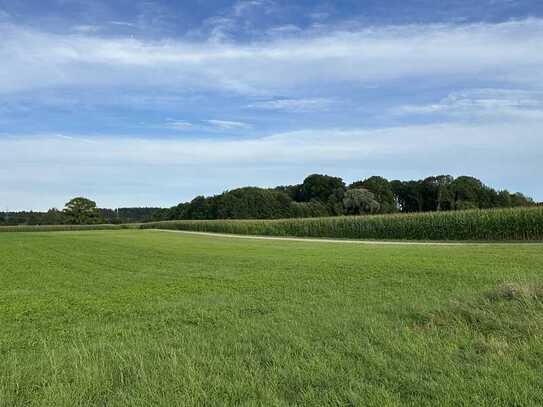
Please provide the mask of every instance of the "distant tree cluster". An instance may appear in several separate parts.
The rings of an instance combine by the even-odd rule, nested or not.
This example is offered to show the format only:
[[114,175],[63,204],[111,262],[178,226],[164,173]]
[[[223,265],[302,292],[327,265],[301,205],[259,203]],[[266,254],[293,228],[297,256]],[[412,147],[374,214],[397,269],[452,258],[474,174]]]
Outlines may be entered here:
[[104,219],[105,223],[119,224],[126,223],[135,223],[151,221],[157,211],[163,210],[162,208],[152,207],[127,207],[125,208],[110,209],[102,208],[98,209],[102,218]]
[[199,196],[189,202],[155,212],[154,220],[193,219],[266,219],[298,217],[311,217],[406,212],[441,211],[480,208],[502,208],[535,205],[533,200],[519,193],[511,193],[507,191],[497,191],[485,185],[478,179],[466,176],[455,178],[449,175],[432,176],[422,180],[404,181],[395,180],[391,181],[379,176],[374,176],[353,183],[347,186],[341,178],[326,175],[314,174],[307,177],[302,184],[282,186],[271,189],[265,189],[253,187],[240,188],[210,197]]
[[86,198],[78,197],[67,202],[64,209],[60,210],[53,208],[45,212],[24,211],[18,212],[0,212],[0,225],[48,225],[71,224],[92,224],[111,223],[115,224],[126,223],[144,222],[153,220],[154,214],[162,208],[127,208],[109,209],[97,208],[95,202]]
[[120,223],[145,222],[155,220],[193,219],[262,219],[295,218],[406,212],[443,211],[482,208],[504,208],[536,205],[533,200],[520,193],[511,193],[507,190],[497,191],[475,178],[467,176],[453,177],[449,175],[432,176],[421,180],[404,181],[396,180],[390,181],[377,175],[346,185],[342,178],[312,173],[301,184],[284,186],[268,189],[253,187],[240,188],[209,197],[200,196],[171,208],[129,208],[107,209],[97,208],[96,203],[83,197],[75,198],[68,202],[63,210],[51,209],[46,212],[0,212],[0,225],[24,225]]

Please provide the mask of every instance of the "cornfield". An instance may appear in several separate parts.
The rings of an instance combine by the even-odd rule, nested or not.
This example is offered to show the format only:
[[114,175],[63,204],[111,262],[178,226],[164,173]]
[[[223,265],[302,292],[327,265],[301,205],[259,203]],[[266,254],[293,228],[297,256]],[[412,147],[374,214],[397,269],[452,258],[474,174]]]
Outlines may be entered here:
[[140,228],[166,229],[252,235],[334,238],[367,239],[412,240],[530,241],[543,240],[543,207],[477,210],[404,214],[293,219],[273,220],[206,220],[196,221],[192,220],[160,222],[141,224]]
[[526,208],[478,210],[382,215],[270,220],[185,220],[116,225],[58,225],[36,226],[10,226],[0,227],[0,232],[63,231],[82,230],[156,229],[163,229],[253,235],[359,239],[418,240],[525,241],[534,241],[543,240],[543,206]]

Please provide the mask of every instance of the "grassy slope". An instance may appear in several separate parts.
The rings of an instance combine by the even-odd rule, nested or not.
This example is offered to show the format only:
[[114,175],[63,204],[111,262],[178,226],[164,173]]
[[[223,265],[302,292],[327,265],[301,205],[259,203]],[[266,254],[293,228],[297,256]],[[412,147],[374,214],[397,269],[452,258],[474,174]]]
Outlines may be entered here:
[[540,301],[491,300],[487,297],[502,281],[523,282],[537,281],[543,270],[543,246],[445,247],[356,246],[336,244],[236,240],[145,231],[99,231],[93,232],[0,234],[0,405],[72,406],[77,405],[222,405],[226,404],[303,405],[343,404],[360,405],[543,405],[543,307]]

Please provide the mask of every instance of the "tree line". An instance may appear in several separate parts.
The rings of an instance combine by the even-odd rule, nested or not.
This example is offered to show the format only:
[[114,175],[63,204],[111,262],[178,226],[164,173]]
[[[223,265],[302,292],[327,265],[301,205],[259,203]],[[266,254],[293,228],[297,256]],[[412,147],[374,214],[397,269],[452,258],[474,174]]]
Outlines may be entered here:
[[536,202],[520,193],[511,193],[506,190],[498,191],[482,183],[479,179],[468,176],[453,177],[449,175],[432,176],[421,180],[402,181],[396,180],[391,181],[379,176],[374,176],[346,185],[342,178],[318,174],[311,174],[301,184],[282,186],[269,189],[253,187],[240,188],[209,197],[199,196],[189,202],[181,203],[174,207],[157,211],[154,215],[155,220],[196,219],[265,219],[373,214],[383,213],[441,211],[471,209],[501,208],[525,206],[532,206]]
[[479,179],[469,176],[454,177],[449,175],[430,176],[424,179],[406,181],[394,180],[390,181],[380,176],[373,176],[347,185],[342,178],[319,174],[311,174],[301,184],[281,186],[273,188],[243,187],[209,197],[198,196],[191,201],[182,203],[170,208],[125,208],[111,209],[97,208],[96,203],[83,197],[74,198],[66,204],[63,210],[51,209],[46,212],[0,212],[0,225],[10,225],[126,223],[184,219],[266,219],[319,217],[330,216],[441,211],[532,206],[536,202],[520,193],[512,193],[506,190],[498,191],[482,183]]
[[132,207],[112,209],[102,208],[97,208],[95,202],[86,198],[80,197],[71,200],[66,204],[63,210],[52,208],[45,212],[33,211],[5,212],[0,212],[0,225],[10,226],[15,225],[50,225],[73,224],[102,224],[106,223],[113,224],[132,223],[147,222],[153,220],[153,215],[162,208],[150,207]]

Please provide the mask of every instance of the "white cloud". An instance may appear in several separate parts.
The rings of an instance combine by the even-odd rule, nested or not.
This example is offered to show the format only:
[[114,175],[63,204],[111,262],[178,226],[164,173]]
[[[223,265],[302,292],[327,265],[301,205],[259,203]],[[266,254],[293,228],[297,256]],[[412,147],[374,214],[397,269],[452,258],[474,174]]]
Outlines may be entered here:
[[279,99],[263,101],[259,101],[248,105],[249,108],[267,110],[272,110],[292,112],[306,112],[325,111],[330,109],[333,105],[337,103],[336,100],[324,98],[310,98],[306,99]]
[[424,105],[406,105],[395,109],[393,113],[410,115],[415,114],[427,115],[438,114],[450,115],[457,118],[468,117],[479,117],[487,119],[496,118],[500,120],[509,119],[543,119],[543,91],[515,89],[471,89],[452,93],[437,103]]
[[543,79],[543,20],[530,19],[497,24],[451,25],[420,25],[364,28],[318,32],[308,31],[287,39],[277,38],[250,44],[224,43],[213,41],[192,42],[187,40],[148,41],[124,38],[101,38],[90,35],[55,35],[6,24],[0,24],[0,61],[0,92],[7,93],[47,87],[76,86],[134,86],[163,87],[173,90],[213,89],[255,94],[275,94],[306,86],[351,82],[361,84],[373,84],[381,81],[418,78],[424,81],[428,76],[478,78],[537,86]]
[[233,7],[232,11],[233,15],[237,17],[241,17],[248,13],[257,9],[261,9],[266,13],[270,13],[275,7],[275,3],[270,0],[238,0]]
[[248,129],[252,126],[247,123],[245,123],[237,121],[233,121],[219,120],[214,119],[205,121],[214,127],[221,129],[227,130],[232,129]]
[[301,28],[295,25],[291,24],[286,24],[288,25],[284,25],[273,27],[267,31],[269,35],[277,37],[286,36],[291,36],[298,33],[303,32]]
[[74,137],[73,136],[69,136],[61,134],[58,134],[54,136],[61,139],[71,140],[74,140]]
[[191,35],[195,35],[198,37],[203,37],[207,36],[210,42],[215,43],[231,40],[241,33],[252,35],[256,34],[258,23],[252,20],[257,16],[268,15],[277,10],[276,4],[271,0],[238,0],[233,6],[214,16],[207,18],[203,23],[201,27],[195,30],[191,30]]
[[136,27],[137,25],[133,23],[122,21],[110,21],[109,24],[119,26],[132,27]]
[[101,27],[96,25],[79,25],[72,27],[72,30],[77,32],[86,34],[93,33],[97,32],[101,30]]
[[168,120],[166,126],[168,128],[176,130],[187,130],[193,128],[193,124],[189,122],[185,121],[177,120]]
[[520,190],[543,200],[543,188],[533,178],[540,172],[543,155],[542,123],[519,123],[503,125],[459,125],[451,124],[387,128],[374,130],[362,129],[317,129],[283,133],[257,139],[172,139],[95,138],[93,143],[74,135],[72,139],[53,136],[11,137],[0,138],[0,185],[0,207],[43,209],[63,204],[58,198],[79,194],[89,195],[105,206],[172,204],[202,194],[218,193],[226,188],[247,185],[274,185],[297,182],[310,173],[323,172],[341,175],[349,181],[376,174],[392,178],[422,177],[435,173],[472,174],[497,187]]

